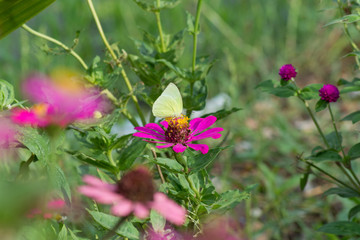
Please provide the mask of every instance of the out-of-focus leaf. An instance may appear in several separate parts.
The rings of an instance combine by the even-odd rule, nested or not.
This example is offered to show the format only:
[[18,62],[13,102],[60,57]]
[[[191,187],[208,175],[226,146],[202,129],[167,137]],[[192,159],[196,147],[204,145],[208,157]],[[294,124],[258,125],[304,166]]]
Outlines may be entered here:
[[61,231],[59,232],[57,240],[67,240],[68,238],[66,225],[63,225]]
[[300,179],[300,189],[303,191],[304,190],[309,178],[310,172],[310,167],[308,164],[306,171],[302,177]]
[[65,200],[70,201],[71,201],[71,193],[70,186],[64,173],[60,167],[59,166],[55,166],[51,169],[50,174],[51,174],[50,176],[55,183],[55,186],[63,193]]
[[308,157],[306,159],[312,160],[316,162],[331,161],[342,161],[342,159],[340,155],[336,151],[329,149],[331,150],[326,150],[320,151],[315,154]]
[[309,85],[308,85],[302,89],[300,95],[304,100],[319,99],[319,91],[323,85],[324,84],[311,84]]
[[85,162],[93,166],[109,171],[113,173],[117,173],[117,169],[113,166],[107,162],[102,160],[98,160],[86,155],[87,154],[72,152],[68,151],[68,153],[69,153],[81,161]]
[[348,219],[351,220],[351,218],[352,218],[357,214],[360,212],[360,204],[356,205],[355,207],[351,208],[348,214]]
[[28,20],[40,12],[56,0],[0,0],[0,39],[4,37],[11,32],[19,27]]
[[342,140],[342,136],[340,132],[339,134],[339,138],[340,138],[339,140],[335,131],[334,131],[330,133],[325,136],[326,139],[329,144],[329,147],[338,151],[342,150],[341,149]]
[[223,109],[213,113],[206,114],[201,116],[201,118],[204,118],[210,116],[214,116],[219,120],[226,117],[231,114],[236,112],[240,110],[242,110],[242,108],[237,108],[235,107],[229,110],[227,110]]
[[348,156],[350,159],[351,160],[355,159],[360,157],[360,143],[358,143],[356,144],[350,148],[349,153],[348,151]]
[[354,112],[346,116],[342,119],[340,120],[343,121],[352,121],[353,124],[360,121],[360,111],[355,111],[357,112]]
[[233,208],[242,201],[246,199],[250,198],[251,195],[250,192],[246,191],[241,192],[238,190],[230,190],[226,192],[221,194],[220,193],[220,197],[218,201],[213,205],[213,209],[222,210],[226,211]]
[[133,0],[133,1],[146,11],[153,12],[158,11],[164,8],[172,8],[176,6],[176,5],[180,3],[180,0],[160,0],[160,2],[159,7],[156,3],[156,1],[140,0]]
[[342,221],[339,221],[335,222],[329,223],[319,228],[317,231],[331,234],[342,235],[360,235],[360,224],[353,222]]
[[168,158],[162,158],[160,157],[156,159],[156,162],[154,158],[154,161],[155,163],[163,167],[172,172],[177,173],[183,173],[183,168],[176,160]]
[[159,232],[163,231],[166,223],[166,220],[160,214],[153,210],[151,210],[150,217],[150,221],[155,232]]
[[4,80],[0,80],[0,110],[5,109],[3,108],[12,104],[15,99],[14,91],[14,87],[8,82]]
[[187,86],[183,94],[184,107],[188,110],[201,110],[205,108],[207,93],[207,85],[205,79],[204,79],[200,81],[196,81],[193,86],[193,90],[191,95],[191,91],[190,86]]
[[342,187],[338,187],[336,188],[331,188],[324,192],[323,195],[326,196],[334,194],[339,195],[341,197],[345,198],[356,197],[360,197],[360,194],[357,192],[351,189]]
[[340,18],[334,20],[323,26],[325,27],[330,25],[339,23],[343,23],[347,24],[359,21],[360,19],[360,15],[358,14],[349,14],[351,15],[346,15]]
[[208,153],[206,154],[199,153],[194,156],[188,156],[187,159],[188,165],[191,172],[194,173],[204,169],[214,160],[221,151],[227,148],[228,147],[217,147],[219,148],[210,149]]
[[[117,217],[100,212],[88,210],[89,214],[93,217],[94,220],[104,228],[109,230],[113,228],[120,219],[121,218]],[[131,222],[125,221],[119,228],[115,230],[116,233],[121,236],[126,238],[133,239],[140,239],[140,234],[139,232],[134,226]]]

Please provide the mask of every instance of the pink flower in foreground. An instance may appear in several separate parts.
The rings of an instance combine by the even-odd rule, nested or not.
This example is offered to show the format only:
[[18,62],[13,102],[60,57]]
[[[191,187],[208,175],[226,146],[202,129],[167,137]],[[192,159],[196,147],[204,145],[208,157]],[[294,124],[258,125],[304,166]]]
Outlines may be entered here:
[[77,120],[81,120],[93,118],[95,111],[102,111],[106,108],[106,104],[99,92],[93,88],[86,88],[79,79],[78,75],[65,72],[62,74],[64,75],[58,74],[53,79],[40,75],[35,75],[27,79],[23,86],[24,93],[30,100],[36,103],[30,110],[20,109],[14,109],[12,116],[13,121],[21,125],[28,125],[40,127],[44,127],[53,124],[58,125],[63,127]]
[[174,230],[173,228],[168,225],[166,225],[164,229],[156,231],[155,229],[151,228],[148,229],[143,239],[146,240],[180,240],[184,239],[182,235]]
[[200,140],[206,138],[211,138],[216,139],[221,137],[221,134],[219,132],[223,131],[223,128],[213,128],[206,130],[207,128],[211,126],[216,122],[217,118],[214,116],[209,116],[205,118],[196,118],[188,122],[189,118],[185,116],[180,116],[182,117],[168,118],[164,121],[160,122],[164,129],[159,125],[155,123],[149,123],[142,127],[136,127],[135,130],[140,131],[133,134],[133,136],[149,139],[154,139],[152,140],[144,140],[149,142],[156,143],[165,144],[156,147],[159,148],[165,148],[172,147],[175,152],[184,152],[187,147],[189,147],[197,151],[201,151],[205,155],[209,149],[208,145],[204,144],[195,144],[190,142]]
[[88,175],[84,176],[83,181],[89,185],[79,187],[79,191],[83,194],[94,199],[96,201],[100,203],[113,205],[111,211],[114,215],[121,216],[126,216],[132,213],[139,218],[144,218],[148,217],[150,209],[153,209],[159,213],[171,222],[177,225],[181,225],[184,223],[186,216],[186,210],[170,199],[164,194],[159,192],[155,192],[151,174],[147,168],[141,166],[125,174],[117,184],[108,184],[93,176]]
[[6,118],[0,117],[0,152],[1,150],[1,149],[8,148],[16,141],[16,136],[18,133],[15,126],[10,120]]

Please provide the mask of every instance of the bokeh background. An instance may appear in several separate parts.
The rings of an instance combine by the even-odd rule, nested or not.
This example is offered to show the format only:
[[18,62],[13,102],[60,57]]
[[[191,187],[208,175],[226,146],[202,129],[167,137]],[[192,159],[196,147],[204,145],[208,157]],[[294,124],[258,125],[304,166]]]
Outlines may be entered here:
[[[272,97],[254,88],[259,82],[269,79],[278,79],[278,69],[284,64],[292,63],[298,70],[297,82],[301,87],[311,83],[335,83],[340,78],[350,79],[356,74],[354,70],[354,59],[342,57],[352,50],[347,38],[343,34],[342,25],[323,26],[338,16],[336,2],[328,0],[207,0],[203,4],[200,22],[201,26],[198,44],[198,55],[206,55],[217,60],[208,77],[209,100],[206,110],[210,112],[223,107],[239,107],[243,109],[220,122],[227,131],[226,144],[233,146],[222,153],[212,167],[213,181],[219,189],[238,188],[257,183],[251,199],[240,205],[232,215],[240,225],[240,230],[250,239],[338,239],[314,231],[328,221],[346,219],[346,211],[341,210],[350,203],[336,197],[324,197],[320,194],[332,186],[319,179],[312,178],[304,192],[299,190],[299,181],[302,172],[296,161],[296,156],[312,149],[319,140],[312,122],[306,114],[301,104],[294,99],[281,99]],[[85,0],[58,0],[26,24],[63,42],[70,47],[76,44],[75,50],[89,65],[96,55],[104,56],[105,49]],[[21,80],[31,72],[48,72],[58,66],[65,66],[80,70],[81,66],[73,58],[50,43],[31,35],[21,28],[0,40],[0,78],[9,81],[19,88]],[[157,29],[154,15],[143,11],[132,1],[103,0],[94,2],[105,32],[111,43],[116,43],[129,54],[137,53],[133,39],[142,39],[142,28],[156,35]],[[197,1],[183,0],[176,8],[161,11],[164,32],[174,34],[186,27],[186,11],[195,14]],[[350,99],[345,97],[335,108],[337,119],[356,108],[356,98]],[[358,137],[358,128],[344,121],[340,127],[344,132],[344,143],[354,143]],[[183,66],[191,66],[192,48],[192,38],[189,34],[185,39],[185,51],[179,63]],[[326,114],[318,114],[323,125],[330,133],[331,123]],[[134,83],[139,81],[133,73],[129,77]],[[19,91],[17,97],[22,98]]]

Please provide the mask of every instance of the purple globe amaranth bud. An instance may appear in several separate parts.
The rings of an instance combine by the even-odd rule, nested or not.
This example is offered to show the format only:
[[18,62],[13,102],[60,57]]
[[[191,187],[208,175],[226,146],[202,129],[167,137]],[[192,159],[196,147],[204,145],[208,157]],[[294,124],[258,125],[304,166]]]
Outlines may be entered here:
[[285,64],[287,65],[284,65],[280,68],[279,73],[280,76],[283,80],[288,81],[292,78],[295,78],[297,74],[295,67],[290,64]]
[[329,84],[325,84],[319,91],[319,95],[321,98],[323,100],[327,102],[336,102],[338,99],[340,95],[338,88],[336,86]]

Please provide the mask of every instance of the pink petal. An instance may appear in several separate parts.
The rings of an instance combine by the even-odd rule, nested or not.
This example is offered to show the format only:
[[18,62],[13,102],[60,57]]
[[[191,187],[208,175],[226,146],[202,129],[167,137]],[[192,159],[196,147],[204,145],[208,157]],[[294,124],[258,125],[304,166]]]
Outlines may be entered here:
[[65,205],[65,201],[61,199],[56,199],[54,200],[53,200],[49,202],[48,201],[47,208],[53,210],[62,209]]
[[112,191],[116,189],[116,186],[108,183],[104,182],[100,179],[91,175],[86,175],[83,177],[83,181],[88,184],[94,187],[102,188],[106,189],[110,191]]
[[144,126],[151,129],[152,129],[156,131],[161,134],[164,134],[165,132],[158,124],[154,123],[149,123]]
[[186,210],[175,202],[167,197],[165,194],[158,192],[154,194],[154,200],[151,205],[153,209],[160,213],[163,216],[168,220],[173,223],[177,225],[181,225],[184,224],[186,217]]
[[148,134],[153,136],[157,138],[157,139],[161,138],[159,139],[165,138],[164,134],[160,134],[153,130],[146,127],[135,127],[134,129],[142,133]]
[[135,203],[134,206],[134,215],[141,219],[146,218],[149,214],[149,208],[144,205],[145,204],[139,203]]
[[194,118],[196,119],[192,119],[189,123],[189,128],[192,130],[196,129],[198,125],[202,122],[203,118]]
[[152,139],[165,140],[165,138],[163,135],[161,138],[153,136],[153,135],[148,134],[141,132],[137,132],[132,135],[136,137],[147,138]]
[[162,125],[167,129],[168,127],[168,122],[167,121],[163,121],[159,123]]
[[188,142],[195,141],[206,138],[210,138],[216,139],[222,136],[217,132],[223,131],[223,128],[214,128],[207,130],[202,133],[199,134],[199,135],[191,137]]
[[171,143],[167,144],[158,146],[155,146],[160,149],[165,148],[166,148],[170,147],[174,145],[173,143]]
[[52,214],[50,213],[44,213],[43,216],[44,219],[51,219],[52,218]]
[[193,135],[197,134],[197,133],[201,132],[215,123],[217,118],[214,116],[209,116],[205,118],[197,125],[196,129],[193,129]]
[[206,154],[209,150],[209,149],[208,145],[204,144],[192,144],[188,143],[187,146],[197,151],[201,151],[201,153]]
[[87,186],[80,186],[78,189],[79,192],[86,196],[94,199],[94,200],[104,204],[112,204],[119,201],[123,199],[122,195],[116,193],[108,190],[106,189],[100,189],[95,187]]
[[131,201],[124,199],[117,203],[111,208],[111,212],[115,215],[120,216],[126,216],[130,214],[133,210],[134,209],[134,205]]
[[177,143],[179,144],[176,144],[173,148],[174,151],[178,153],[180,152],[184,152],[185,151],[187,147],[181,144],[182,143]]
[[143,140],[150,143],[157,143],[164,144],[168,144],[168,142],[164,142],[149,140]]

